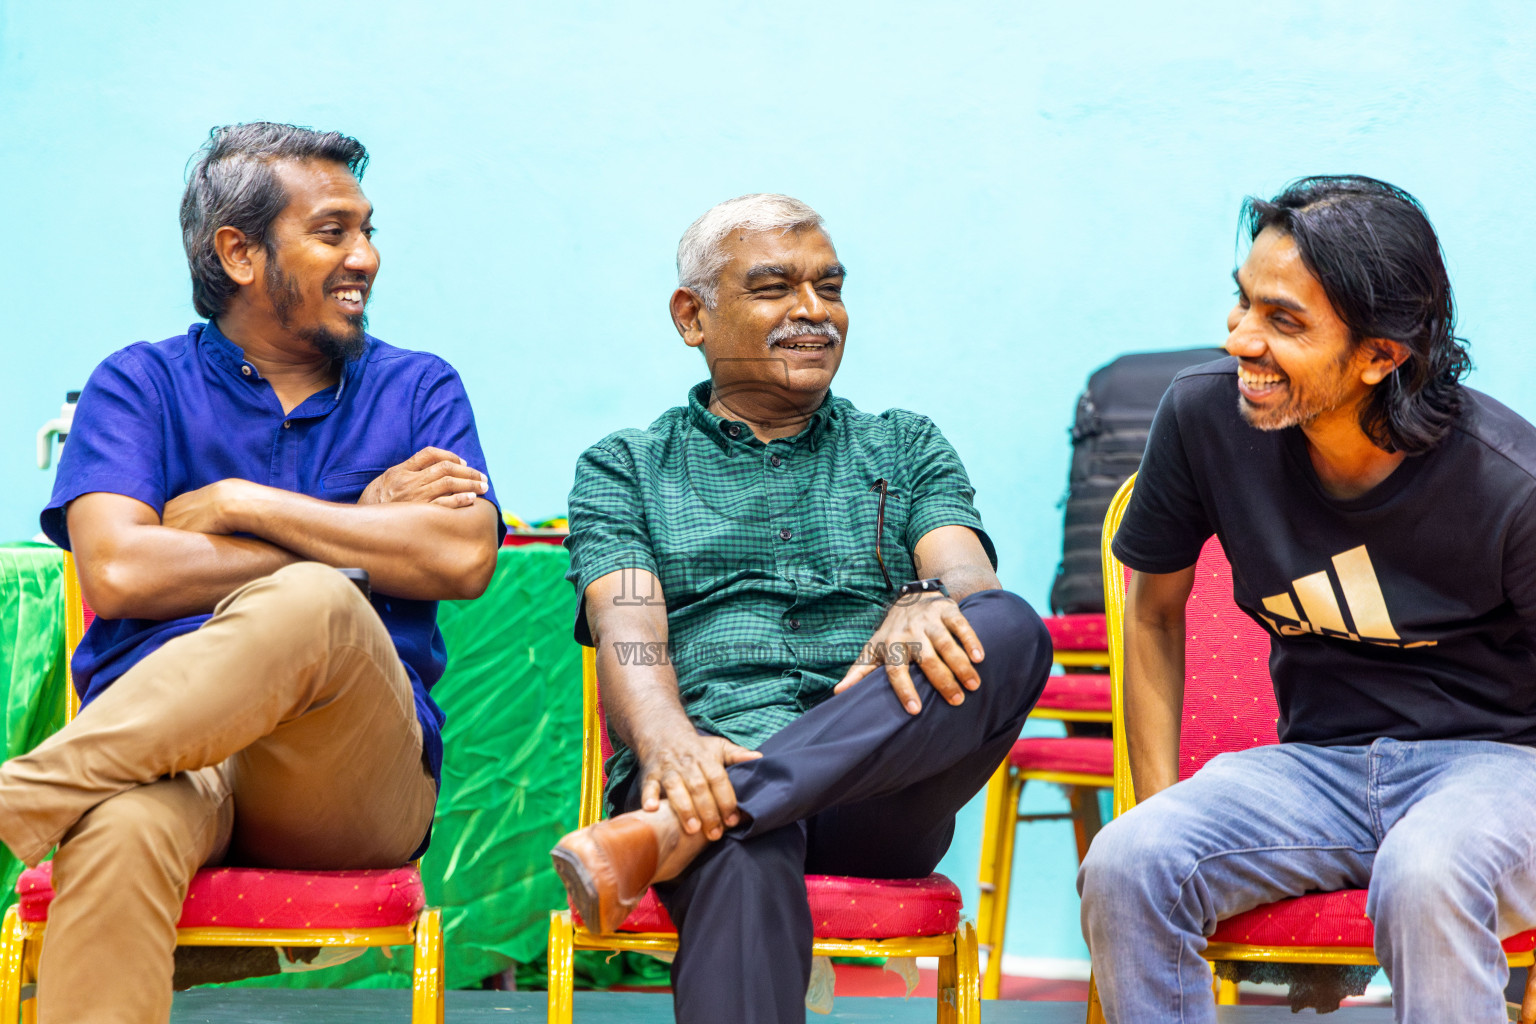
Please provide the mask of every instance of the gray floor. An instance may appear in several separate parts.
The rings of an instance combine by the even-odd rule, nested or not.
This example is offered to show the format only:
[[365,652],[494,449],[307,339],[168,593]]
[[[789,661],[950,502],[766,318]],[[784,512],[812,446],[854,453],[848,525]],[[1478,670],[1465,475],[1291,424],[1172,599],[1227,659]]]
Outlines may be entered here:
[[[401,1024],[409,1022],[409,994],[403,991],[355,990],[342,991],[240,990],[203,989],[177,994],[172,1015],[173,1024]],[[545,1021],[547,1010],[544,993],[452,992],[448,996],[446,1017],[449,1024],[482,1024]],[[672,1020],[670,995],[583,992],[576,995],[575,1024],[667,1024]],[[841,998],[830,1016],[807,1015],[812,1024],[852,1022],[871,1024],[930,1024],[935,1018],[934,1002],[928,999]],[[1083,1024],[1084,1003],[984,1002],[982,1018],[988,1024]],[[1320,1018],[1310,1011],[1295,1016],[1284,1006],[1222,1007],[1217,1014],[1222,1024],[1306,1023]],[[1389,1008],[1347,1008],[1323,1018],[1327,1024],[1386,1024],[1393,1019]]]

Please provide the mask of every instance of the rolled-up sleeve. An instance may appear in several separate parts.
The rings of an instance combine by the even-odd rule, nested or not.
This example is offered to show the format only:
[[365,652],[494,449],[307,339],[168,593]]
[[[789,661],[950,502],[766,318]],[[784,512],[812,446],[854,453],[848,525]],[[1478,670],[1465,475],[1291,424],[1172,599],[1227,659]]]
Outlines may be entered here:
[[909,454],[911,504],[904,541],[909,551],[915,550],[917,542],[927,533],[942,526],[958,525],[970,528],[977,534],[994,569],[998,566],[996,552],[992,541],[983,528],[981,518],[973,502],[975,492],[958,454],[936,425],[925,416],[913,415],[904,432],[904,448]]
[[576,589],[575,638],[579,643],[591,645],[592,639],[584,604],[586,590],[594,580],[623,569],[636,569],[658,574],[635,467],[628,449],[622,443],[608,439],[586,450],[578,460],[569,503],[570,534],[566,542],[572,560],[567,576]]

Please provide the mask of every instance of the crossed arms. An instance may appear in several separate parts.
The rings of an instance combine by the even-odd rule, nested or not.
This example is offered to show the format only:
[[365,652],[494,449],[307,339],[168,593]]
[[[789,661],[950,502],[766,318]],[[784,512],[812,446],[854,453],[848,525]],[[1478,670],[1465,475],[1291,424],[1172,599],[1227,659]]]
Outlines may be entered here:
[[356,505],[337,504],[239,479],[222,480],[171,499],[161,514],[137,499],[109,492],[89,492],[69,503],[66,519],[86,601],[104,618],[169,619],[208,612],[235,588],[302,559],[368,570],[375,591],[402,598],[425,600],[472,598],[484,591],[495,567],[497,532],[496,507],[478,495],[486,490],[485,478],[448,452],[428,447],[373,480]]
[[[684,711],[672,665],[623,664],[616,653],[617,645],[634,641],[666,644],[669,628],[660,581],[644,570],[624,569],[597,578],[584,593],[587,618],[597,650],[597,664],[608,727],[637,754],[642,805],[654,811],[665,794],[686,831],[716,839],[738,822],[735,796],[724,767],[761,756],[718,736],[700,736]],[[898,643],[921,644],[918,662],[928,680],[951,705],[964,701],[964,692],[980,685],[973,663],[983,660],[984,650],[955,602],[973,592],[1001,588],[976,532],[965,526],[943,526],[926,533],[915,545],[915,562],[926,573],[943,578],[952,598],[934,594],[894,605],[870,641],[874,657],[852,667],[835,689],[839,694],[878,668],[878,657]],[[922,709],[906,664],[886,664],[891,687],[910,714]],[[616,600],[628,593],[651,593],[659,599],[639,604]]]

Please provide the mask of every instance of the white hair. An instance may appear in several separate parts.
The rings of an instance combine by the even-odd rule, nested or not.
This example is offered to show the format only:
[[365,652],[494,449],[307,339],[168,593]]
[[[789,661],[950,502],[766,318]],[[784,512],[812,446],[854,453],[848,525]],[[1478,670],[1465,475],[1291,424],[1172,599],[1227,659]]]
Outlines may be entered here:
[[691,224],[680,240],[677,255],[678,281],[680,287],[691,289],[699,295],[706,308],[713,309],[716,303],[719,277],[728,262],[723,243],[732,232],[739,230],[755,231],[776,230],[783,232],[808,227],[823,228],[823,218],[805,203],[788,196],[777,194],[748,194],[717,204]]

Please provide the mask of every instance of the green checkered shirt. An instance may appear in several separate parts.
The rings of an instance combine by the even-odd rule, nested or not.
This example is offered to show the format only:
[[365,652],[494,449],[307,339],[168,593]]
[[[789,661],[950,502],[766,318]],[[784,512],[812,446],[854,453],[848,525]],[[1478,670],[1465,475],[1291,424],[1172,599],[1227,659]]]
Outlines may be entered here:
[[[706,410],[711,388],[706,381],[692,388],[687,406],[667,411],[646,430],[622,429],[589,448],[579,459],[569,503],[571,578],[577,591],[576,639],[591,644],[583,597],[592,581],[620,569],[643,568],[659,578],[668,612],[669,650],[620,649],[620,660],[671,658],[684,707],[696,726],[752,749],[828,696],[880,624],[892,598],[875,558],[880,479],[888,484],[879,554],[894,585],[916,578],[912,553],[919,538],[937,527],[960,524],[976,530],[995,566],[995,553],[972,502],[974,492],[959,458],[937,427],[924,416],[898,409],[873,416],[830,394],[798,436],[763,443],[746,424],[722,419]],[[634,753],[618,744],[606,767],[611,786],[636,770]],[[626,594],[620,600],[645,601],[648,594]]]

